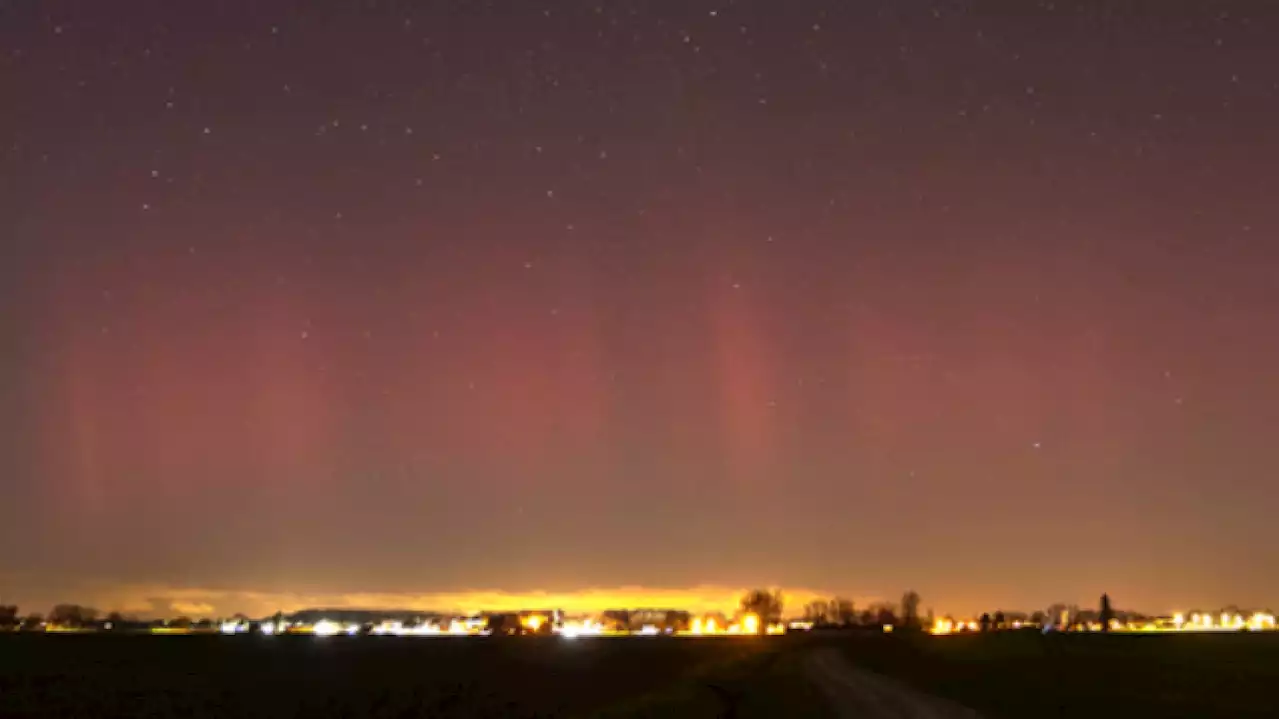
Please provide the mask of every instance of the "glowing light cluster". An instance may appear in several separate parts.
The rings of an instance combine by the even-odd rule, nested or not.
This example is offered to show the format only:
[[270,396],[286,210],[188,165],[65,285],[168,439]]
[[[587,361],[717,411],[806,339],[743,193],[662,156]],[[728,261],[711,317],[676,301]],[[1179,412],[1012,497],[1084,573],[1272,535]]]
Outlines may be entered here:
[[350,623],[344,625],[334,621],[323,619],[311,626],[311,633],[318,637],[327,637],[342,634],[353,636],[359,633],[359,625]]
[[566,621],[552,630],[564,638],[574,638],[582,636],[602,636],[610,633],[601,623],[593,621],[589,619],[585,619],[580,621]]
[[399,621],[390,620],[374,626],[370,631],[372,635],[405,637],[420,636],[469,636],[488,635],[484,618],[473,617],[461,619],[456,618],[449,621],[447,625],[434,622],[426,622],[407,626]]
[[[715,617],[695,617],[691,622],[689,630],[676,633],[682,636],[737,635],[755,635],[759,633],[761,625],[761,619],[755,614],[745,614],[737,621],[721,627]],[[771,635],[785,634],[789,628],[800,630],[807,630],[812,628],[812,623],[802,622],[793,622],[789,624],[781,622],[764,625],[765,633]]]
[[[1243,614],[1223,612],[1215,616],[1210,613],[1192,613],[1188,616],[1180,611],[1169,617],[1155,618],[1141,622],[1123,622],[1117,619],[1110,620],[1106,629],[1112,632],[1175,632],[1238,631],[1274,631],[1277,627],[1276,615],[1266,612],[1255,612],[1246,618]],[[978,630],[979,623],[972,620],[953,620],[949,618],[938,618],[930,629],[932,634],[941,635]],[[1056,629],[1084,632],[1103,632],[1104,626],[1097,621],[1070,623],[1064,620],[1061,624],[1045,626],[1045,630]],[[1014,629],[1039,626],[1035,624],[1016,621],[1011,625]]]
[[979,628],[979,623],[975,620],[954,620],[950,618],[937,618],[930,630],[931,634],[940,635],[970,631],[977,631]]

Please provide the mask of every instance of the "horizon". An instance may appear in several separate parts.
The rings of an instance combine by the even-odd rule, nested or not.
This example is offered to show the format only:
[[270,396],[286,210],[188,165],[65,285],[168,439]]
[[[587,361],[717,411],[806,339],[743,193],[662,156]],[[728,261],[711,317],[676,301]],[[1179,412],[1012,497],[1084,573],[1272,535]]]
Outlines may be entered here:
[[[54,602],[20,601],[12,590],[0,595],[0,604],[16,604],[22,616],[33,612],[44,614],[57,604],[75,604],[96,609],[103,615],[112,612],[139,619],[212,618],[242,614],[251,618],[268,617],[280,610],[287,614],[305,610],[354,611],[401,611],[466,615],[522,609],[559,609],[569,614],[587,614],[614,609],[659,608],[705,613],[738,611],[740,598],[753,587],[701,586],[690,588],[599,587],[577,591],[550,592],[546,591],[507,592],[496,589],[425,593],[350,592],[346,593],[266,593],[240,590],[143,586],[97,591],[98,602],[86,599],[95,595],[91,588],[81,596],[63,596]],[[1176,613],[1203,610],[1215,611],[1228,607],[1272,611],[1274,604],[1225,600],[1174,603],[1160,609],[1128,603],[1111,592],[1099,592],[1090,598],[1061,597],[1036,604],[993,603],[956,608],[921,594],[920,615],[978,617],[981,613],[1042,611],[1055,604],[1091,609],[1104,593],[1111,597],[1115,610],[1153,616],[1171,616]],[[902,594],[913,587],[888,596],[759,585],[783,592],[785,616],[797,616],[811,600],[850,599],[858,611],[880,603],[899,608]]]

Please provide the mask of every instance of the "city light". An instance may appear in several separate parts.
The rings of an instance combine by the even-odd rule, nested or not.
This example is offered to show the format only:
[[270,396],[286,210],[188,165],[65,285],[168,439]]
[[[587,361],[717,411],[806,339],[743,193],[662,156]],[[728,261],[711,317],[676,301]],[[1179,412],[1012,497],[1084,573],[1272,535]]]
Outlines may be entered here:
[[[1134,632],[1212,632],[1235,631],[1267,631],[1276,630],[1276,615],[1266,612],[1255,612],[1247,617],[1239,612],[1220,612],[1217,616],[1208,612],[1195,612],[1188,614],[1176,612],[1167,617],[1157,617],[1136,621],[1123,621],[1112,617],[1106,627],[1107,631],[1119,633]],[[947,618],[937,618],[929,630],[931,634],[942,635],[978,630],[981,624],[974,620],[954,620]],[[1105,627],[1098,621],[1073,621],[1068,616],[1056,624],[1043,625],[1044,630],[1088,632],[1101,632]],[[1029,622],[1014,621],[1011,625],[1014,629],[1039,626]]]
[[[766,621],[756,613],[742,613],[727,622],[722,614],[692,615],[677,612],[680,618],[673,620],[670,610],[614,611],[567,617],[559,611],[538,611],[390,619],[362,624],[329,617],[306,620],[249,620],[240,615],[230,620],[167,621],[148,626],[123,627],[112,621],[81,626],[48,622],[38,625],[43,632],[137,631],[173,635],[233,635],[257,633],[267,636],[298,634],[322,637],[362,635],[408,637],[464,637],[487,636],[494,632],[505,634],[552,634],[563,638],[666,635],[680,637],[746,637],[784,634],[790,631],[809,631],[818,627],[810,620]],[[978,619],[944,616],[933,619],[924,629],[933,635],[1010,630],[1038,630],[1042,632],[1102,632],[1123,633],[1276,631],[1278,617],[1270,611],[1241,611],[1232,606],[1225,610],[1177,612],[1155,618],[1122,612],[1103,623],[1095,611],[1055,611],[1057,622],[1037,612],[1029,620],[1023,612],[1007,619],[1000,613]],[[863,627],[889,634],[904,630],[904,625],[892,622]]]

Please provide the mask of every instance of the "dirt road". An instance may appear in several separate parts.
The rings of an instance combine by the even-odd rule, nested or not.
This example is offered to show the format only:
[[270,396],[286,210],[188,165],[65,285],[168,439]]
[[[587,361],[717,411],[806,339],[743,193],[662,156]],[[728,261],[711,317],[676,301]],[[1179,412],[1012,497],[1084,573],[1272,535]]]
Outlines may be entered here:
[[945,700],[923,694],[892,679],[865,671],[852,665],[834,649],[822,649],[812,653],[806,660],[806,670],[810,678],[826,694],[837,717],[852,719],[978,719],[979,715],[974,711]]

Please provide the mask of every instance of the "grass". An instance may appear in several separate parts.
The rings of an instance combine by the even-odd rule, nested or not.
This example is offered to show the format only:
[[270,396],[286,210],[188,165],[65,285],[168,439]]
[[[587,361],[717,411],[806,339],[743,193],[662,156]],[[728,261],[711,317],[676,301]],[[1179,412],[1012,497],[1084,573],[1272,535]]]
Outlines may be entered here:
[[[7,719],[57,717],[399,717],[720,716],[722,705],[707,684],[717,682],[738,693],[743,716],[766,716],[748,713],[749,707],[786,700],[799,674],[782,661],[784,638],[721,640],[590,638],[564,640],[557,637],[485,640],[481,639],[258,637],[35,634],[0,636],[0,715]],[[746,692],[747,681],[759,682]]]
[[1037,632],[1020,631],[935,637],[926,635],[870,635],[841,643],[851,661],[865,668],[902,679],[920,690],[953,699],[992,717],[1156,716],[1161,717],[1274,717],[1277,713],[1277,651],[1280,646],[1276,633],[1072,634],[1042,636]]

